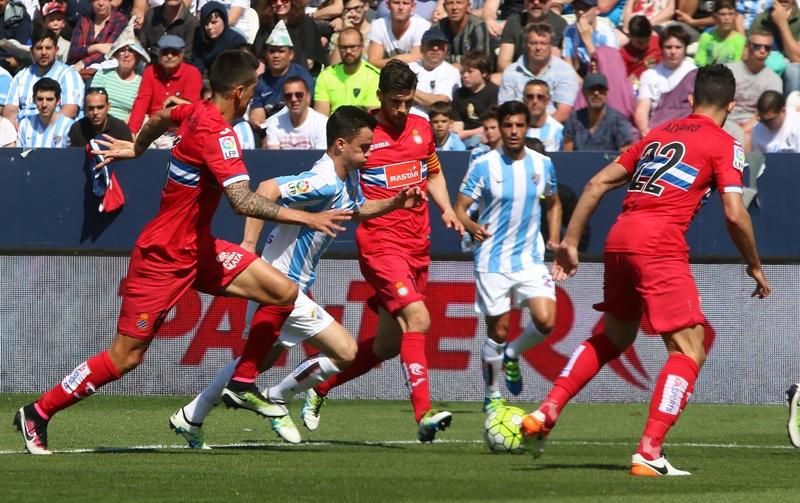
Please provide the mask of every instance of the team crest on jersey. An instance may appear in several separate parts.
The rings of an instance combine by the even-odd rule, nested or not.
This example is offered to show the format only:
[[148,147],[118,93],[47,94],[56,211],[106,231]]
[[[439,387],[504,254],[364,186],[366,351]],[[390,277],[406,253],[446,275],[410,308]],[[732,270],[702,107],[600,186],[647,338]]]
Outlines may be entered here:
[[238,148],[236,144],[235,138],[232,136],[225,136],[220,138],[219,137],[219,142],[222,154],[224,159],[236,158],[240,157]]
[[292,182],[287,185],[287,191],[290,195],[294,196],[306,193],[310,191],[311,187],[310,183],[306,180],[299,180],[301,181]]
[[360,95],[361,89],[359,88],[353,88],[353,95],[354,97],[358,97]]
[[420,145],[423,143],[423,139],[418,130],[413,128],[412,133],[413,139],[416,144]]
[[395,285],[396,290],[399,296],[404,297],[408,295],[409,291],[408,287],[402,282],[398,281]]
[[540,180],[540,174],[536,173],[531,178],[534,184],[538,184]]
[[149,325],[149,317],[148,313],[141,313],[137,316],[135,324],[138,329],[144,331],[148,329]]
[[742,147],[739,143],[734,143],[733,167],[737,170],[741,172],[744,168],[746,163],[745,158],[745,154]]
[[224,251],[217,254],[216,260],[227,270],[232,270],[238,265],[240,261],[244,254],[237,252],[228,252]]

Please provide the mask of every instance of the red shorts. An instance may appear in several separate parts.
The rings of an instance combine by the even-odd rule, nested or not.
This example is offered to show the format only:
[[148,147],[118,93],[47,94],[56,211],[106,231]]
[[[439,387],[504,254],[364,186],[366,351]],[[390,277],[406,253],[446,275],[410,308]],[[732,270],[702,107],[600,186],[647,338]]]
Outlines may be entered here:
[[378,306],[382,306],[394,316],[403,308],[411,303],[425,299],[425,292],[427,284],[430,260],[429,256],[415,257],[407,256],[394,252],[372,251],[367,254],[359,253],[359,263],[362,274],[366,280],[375,291],[375,296],[368,300],[368,304],[374,309]]
[[144,340],[150,340],[156,335],[164,319],[180,298],[190,288],[214,295],[220,294],[226,286],[258,257],[235,244],[219,239],[213,239],[199,249],[196,266],[188,268],[177,268],[168,258],[154,250],[144,250],[138,247],[134,247],[129,264],[128,273],[124,282],[122,303],[117,328],[118,333]]
[[607,313],[622,321],[639,321],[644,311],[656,333],[669,333],[704,323],[705,318],[702,312],[699,294],[686,257],[676,256],[649,256],[611,252],[605,252],[604,257],[604,301],[594,306],[596,310]]

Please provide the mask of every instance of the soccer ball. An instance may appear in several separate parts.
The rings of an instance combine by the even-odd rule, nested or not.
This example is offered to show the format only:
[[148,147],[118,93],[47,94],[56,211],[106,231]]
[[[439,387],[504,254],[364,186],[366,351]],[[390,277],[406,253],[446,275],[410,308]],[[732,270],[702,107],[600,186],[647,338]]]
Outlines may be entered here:
[[499,407],[491,412],[487,417],[485,421],[484,438],[490,451],[504,453],[522,453],[525,449],[522,434],[520,429],[523,419],[526,414],[525,410],[515,407]]

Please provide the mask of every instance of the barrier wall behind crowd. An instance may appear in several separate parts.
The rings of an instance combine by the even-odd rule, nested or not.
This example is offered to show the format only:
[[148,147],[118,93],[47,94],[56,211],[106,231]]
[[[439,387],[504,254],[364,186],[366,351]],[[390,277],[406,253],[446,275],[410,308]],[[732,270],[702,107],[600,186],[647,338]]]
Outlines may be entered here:
[[[118,287],[126,271],[127,257],[1,256],[0,269],[0,392],[37,392],[57,382],[86,357],[108,346],[114,333],[119,306]],[[775,403],[782,400],[785,387],[798,379],[797,329],[800,315],[800,265],[771,265],[765,269],[775,291],[768,300],[750,299],[753,284],[740,265],[702,264],[693,266],[709,322],[706,344],[712,348],[692,400],[715,403]],[[103,392],[133,394],[194,394],[203,388],[221,367],[242,350],[245,304],[241,299],[213,298],[190,291],[181,299],[148,352],[143,366]],[[432,319],[427,349],[434,400],[480,400],[483,395],[479,350],[485,338],[485,324],[473,311],[474,288],[471,262],[433,262],[427,300]],[[588,263],[558,291],[558,325],[548,341],[523,355],[525,389],[519,400],[540,400],[577,345],[600,329],[600,315],[590,307],[601,297],[602,265]],[[666,355],[662,340],[645,329],[634,346],[609,366],[577,398],[584,401],[646,401]],[[373,336],[376,316],[363,305],[371,291],[361,277],[355,260],[323,260],[314,293],[317,300],[357,338]],[[380,369],[334,391],[332,398],[403,398],[407,394],[397,359],[383,364]],[[305,356],[304,348],[296,348],[262,379],[275,383]],[[528,323],[528,315],[513,311],[512,334]]]
[[[167,151],[149,151],[140,159],[119,164],[118,175],[128,200],[122,211],[112,216],[97,214],[95,200],[90,196],[83,165],[84,153],[79,149],[38,149],[24,154],[18,149],[0,149],[0,177],[4,190],[0,203],[0,213],[6,216],[4,225],[0,229],[0,250],[7,252],[22,251],[27,253],[71,251],[127,253],[144,224],[156,213],[166,175]],[[767,257],[800,257],[800,239],[796,239],[789,219],[800,214],[800,201],[791,187],[800,186],[800,171],[795,168],[797,154],[781,154],[767,157],[768,168],[759,181],[759,209],[751,210],[762,254]],[[698,217],[688,233],[693,256],[738,257],[726,233],[718,197],[714,196]],[[298,151],[246,151],[244,155],[254,181],[309,169],[319,157],[320,152]],[[561,181],[579,193],[587,180],[613,157],[600,153],[553,153],[553,158]],[[592,221],[591,254],[601,254],[604,237],[619,211],[624,191],[614,192],[602,203]],[[438,209],[432,211],[432,254],[441,258],[460,255],[458,241],[453,233],[442,227]],[[219,235],[237,243],[241,238],[242,219],[234,214],[223,200],[214,223],[214,230]],[[467,167],[467,153],[447,152],[441,155],[451,195],[454,198]],[[352,228],[335,242],[330,252],[351,256],[355,249]]]

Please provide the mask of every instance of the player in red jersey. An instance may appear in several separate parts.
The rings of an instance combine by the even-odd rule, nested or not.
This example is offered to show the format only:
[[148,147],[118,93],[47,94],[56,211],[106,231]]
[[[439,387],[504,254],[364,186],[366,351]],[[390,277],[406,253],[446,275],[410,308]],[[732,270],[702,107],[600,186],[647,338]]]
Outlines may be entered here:
[[[430,227],[427,204],[412,208],[395,210],[383,216],[361,223],[356,232],[361,272],[376,293],[367,303],[380,314],[376,337],[360,342],[356,358],[349,368],[308,392],[302,414],[303,423],[312,430],[318,426],[320,409],[329,390],[365,373],[380,363],[400,354],[418,429],[418,439],[423,442],[432,441],[436,432],[449,426],[452,419],[450,412],[432,410],[425,349],[425,336],[430,326],[430,315],[424,302],[429,266]],[[416,74],[403,62],[393,59],[380,72],[378,97],[381,103],[369,159],[361,170],[361,185],[366,200],[391,198],[405,187],[418,187],[426,191],[442,213],[442,219],[447,227],[463,234],[463,227],[453,211],[428,120],[409,113],[414,100],[417,81]]]
[[616,358],[635,341],[643,312],[665,342],[669,355],[655,384],[646,425],[631,465],[631,474],[640,476],[689,475],[686,471],[677,470],[663,457],[662,444],[668,431],[677,421],[692,393],[700,369],[706,357],[703,325],[705,318],[701,310],[699,294],[690,271],[685,233],[699,208],[714,187],[720,192],[729,235],[747,263],[747,273],[757,282],[753,295],[764,299],[771,290],[762,270],[750,218],[742,201],[742,175],[744,156],[743,147],[721,128],[734,105],[735,81],[731,71],[723,65],[714,64],[698,70],[693,96],[689,98],[694,112],[688,117],[670,122],[654,130],[592,178],[586,186],[570,221],[566,235],[556,252],[553,275],[558,281],[574,275],[578,267],[577,246],[584,227],[606,192],[622,186],[628,187],[623,210],[608,235],[604,253],[604,300],[594,307],[604,313],[605,333],[590,338],[577,348],[538,409],[524,418],[522,431],[537,456],[563,408],[599,371],[604,364]]
[[236,212],[251,217],[305,225],[332,235],[342,229],[336,222],[350,218],[348,212],[337,211],[324,214],[313,214],[281,207],[249,190],[249,178],[231,122],[243,115],[255,89],[257,61],[248,53],[234,50],[221,53],[209,71],[213,95],[209,100],[162,111],[150,119],[133,143],[110,138],[104,143],[111,150],[92,152],[106,156],[99,168],[112,160],[138,157],[168,128],[177,127],[177,141],[170,154],[169,171],[159,212],[144,228],[132,250],[115,340],[108,349],[88,359],[36,401],[19,409],[13,421],[22,434],[26,448],[31,454],[50,454],[47,443],[47,424],[54,414],[91,395],[102,386],[118,379],[138,366],[169,311],[190,287],[210,294],[242,297],[258,301],[262,305],[257,312],[240,362],[225,392],[226,404],[255,411],[264,416],[281,416],[287,414],[283,405],[271,403],[259,393],[254,384],[262,360],[278,337],[281,325],[292,310],[297,293],[296,285],[266,262],[237,245],[213,237],[210,230],[212,217],[224,192]]

